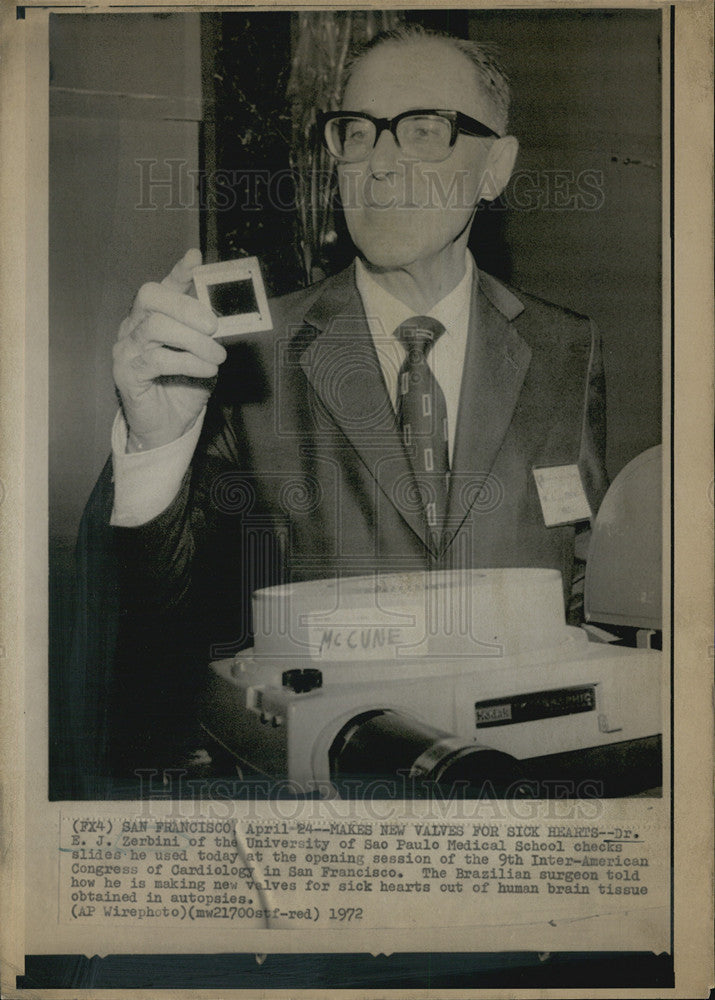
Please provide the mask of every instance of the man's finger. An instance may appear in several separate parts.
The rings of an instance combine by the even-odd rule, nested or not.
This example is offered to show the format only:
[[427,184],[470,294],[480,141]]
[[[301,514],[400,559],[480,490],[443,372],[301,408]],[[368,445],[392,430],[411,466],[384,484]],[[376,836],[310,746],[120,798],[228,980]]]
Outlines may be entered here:
[[127,335],[132,333],[137,324],[144,322],[148,313],[161,313],[202,333],[209,336],[214,334],[218,328],[218,319],[210,308],[197,300],[177,291],[176,287],[162,283],[160,284],[150,282],[140,287],[129,318],[130,322],[120,334]]
[[202,264],[202,257],[201,252],[197,249],[191,248],[184,256],[173,268],[171,272],[162,280],[161,284],[166,287],[171,288],[185,294],[189,291],[191,287],[193,270]]
[[152,312],[130,332],[130,339],[142,348],[147,345],[166,346],[185,351],[214,364],[220,364],[226,359],[226,350],[220,343],[191,327],[160,312]]
[[132,359],[131,364],[138,374],[141,381],[152,381],[160,376],[179,375],[204,379],[212,378],[217,374],[218,366],[205,361],[189,353],[173,351],[165,347],[154,347],[147,350],[137,355]]

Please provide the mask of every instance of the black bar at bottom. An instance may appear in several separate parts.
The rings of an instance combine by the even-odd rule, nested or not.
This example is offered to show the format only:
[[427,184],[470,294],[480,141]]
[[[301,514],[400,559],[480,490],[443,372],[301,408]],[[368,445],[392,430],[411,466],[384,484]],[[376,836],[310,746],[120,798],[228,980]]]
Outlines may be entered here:
[[457,988],[574,988],[594,990],[620,988],[667,988],[675,985],[672,956],[638,952],[594,953],[554,953],[543,960],[532,952],[501,953],[403,953],[377,957],[361,954],[271,954],[260,967],[252,954],[190,955],[120,955],[88,959],[82,956],[26,956],[26,975],[17,977],[18,990],[96,988],[169,989],[190,988],[312,989],[323,988],[409,988],[416,989]]

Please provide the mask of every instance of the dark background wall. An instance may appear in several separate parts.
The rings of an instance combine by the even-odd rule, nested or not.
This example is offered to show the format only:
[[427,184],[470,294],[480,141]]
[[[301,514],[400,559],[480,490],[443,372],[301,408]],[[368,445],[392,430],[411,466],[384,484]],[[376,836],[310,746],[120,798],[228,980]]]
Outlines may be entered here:
[[171,193],[157,190],[156,208],[142,208],[141,171],[136,160],[156,160],[153,177],[169,176],[164,162],[172,158],[185,162],[185,170],[197,169],[201,106],[200,20],[198,15],[99,15],[51,15],[50,20],[50,528],[51,536],[70,538],[76,533],[81,511],[108,453],[108,432],[117,407],[111,374],[111,349],[120,323],[142,282],[161,278],[186,247],[198,244],[199,215],[197,202],[178,210],[167,207]]
[[500,45],[513,91],[512,132],[519,138],[521,149],[515,175],[507,194],[500,242],[506,263],[504,274],[519,287],[594,317],[603,336],[608,396],[608,468],[612,477],[639,452],[661,441],[661,86],[660,11],[605,11],[566,10],[555,12],[471,12],[469,35]]

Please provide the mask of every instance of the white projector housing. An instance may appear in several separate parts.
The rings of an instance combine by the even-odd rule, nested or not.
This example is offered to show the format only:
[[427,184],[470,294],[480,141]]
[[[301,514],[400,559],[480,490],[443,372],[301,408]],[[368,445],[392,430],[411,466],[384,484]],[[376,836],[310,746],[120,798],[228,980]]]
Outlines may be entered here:
[[594,748],[647,745],[651,752],[661,729],[661,654],[649,649],[632,649],[591,642],[583,630],[565,625],[560,573],[553,570],[518,568],[379,575],[307,582],[258,591],[253,599],[255,646],[213,665],[203,713],[204,727],[237,758],[240,768],[276,779],[289,779],[300,792],[337,793],[343,780],[405,772],[408,778],[441,782],[465,780],[473,791],[483,777],[502,788],[515,781],[519,768],[510,771],[506,762],[541,762],[523,773],[542,781],[549,778],[549,761],[559,762],[553,774],[565,775],[563,756]]

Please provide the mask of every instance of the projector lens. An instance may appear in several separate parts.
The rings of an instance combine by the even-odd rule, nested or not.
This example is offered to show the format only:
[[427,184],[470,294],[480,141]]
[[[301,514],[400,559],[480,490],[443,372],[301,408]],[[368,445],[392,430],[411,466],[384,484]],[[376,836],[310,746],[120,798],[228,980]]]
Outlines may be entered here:
[[395,783],[396,797],[426,796],[437,787],[464,798],[524,798],[532,795],[515,758],[505,753],[466,741],[394,710],[376,709],[356,715],[341,729],[332,744],[329,753],[331,776],[341,794],[354,790],[356,795],[365,795],[370,783]]

